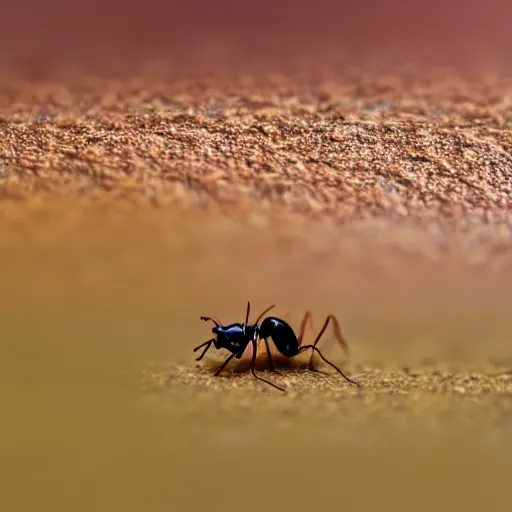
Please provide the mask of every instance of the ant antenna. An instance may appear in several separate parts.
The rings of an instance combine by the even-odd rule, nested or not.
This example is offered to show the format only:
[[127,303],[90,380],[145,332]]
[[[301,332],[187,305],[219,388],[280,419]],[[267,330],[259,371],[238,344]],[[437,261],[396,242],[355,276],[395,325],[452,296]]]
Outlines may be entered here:
[[217,327],[219,327],[221,326],[221,322],[215,317],[209,317],[201,316],[200,319],[204,321],[211,321],[216,324]]
[[255,323],[257,325],[265,314],[273,308],[276,306],[274,305],[273,305],[268,308],[262,313],[260,314]]
[[248,324],[248,323],[250,311],[250,303],[248,300],[247,307],[246,316],[244,325],[243,326],[244,336],[245,334],[246,325]]
[[246,326],[248,323],[250,311],[250,302],[248,300],[246,315],[245,322]]

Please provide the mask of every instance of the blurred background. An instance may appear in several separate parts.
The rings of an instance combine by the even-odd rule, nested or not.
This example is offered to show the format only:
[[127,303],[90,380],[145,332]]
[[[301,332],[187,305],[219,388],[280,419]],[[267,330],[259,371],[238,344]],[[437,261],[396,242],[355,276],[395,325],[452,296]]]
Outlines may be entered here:
[[[96,203],[77,196],[43,199],[37,195],[12,198],[3,187],[0,208],[0,506],[9,511],[77,511],[204,510],[337,507],[349,510],[511,510],[509,479],[512,457],[510,347],[510,274],[486,263],[459,237],[444,237],[436,249],[441,258],[428,258],[430,242],[409,229],[390,231],[387,224],[371,228],[317,224],[293,215],[237,217],[201,206],[185,212],[173,207],[149,208],[116,201],[114,192]],[[372,84],[380,75],[365,75],[364,61],[389,74],[395,64],[455,66],[484,84],[489,72],[498,75],[509,91],[512,4],[504,0],[351,2],[343,1],[122,1],[6,0],[0,7],[0,54],[4,72],[0,77],[0,137],[21,123],[21,133],[0,156],[0,176],[25,143],[23,132],[32,130],[27,112],[38,102],[37,88],[53,81],[67,88],[66,76],[71,73],[75,85],[93,76],[125,73],[142,79],[151,61],[194,77],[212,71],[222,74],[231,68],[257,74],[260,64],[277,71],[296,66],[307,75],[323,62],[351,62],[350,72]],[[361,396],[331,376],[303,381],[281,374],[274,379],[298,385],[297,393],[282,397],[253,383],[248,376],[216,380],[194,365],[192,349],[211,335],[199,315],[215,315],[227,322],[242,321],[247,299],[258,312],[273,303],[297,325],[306,309],[313,310],[317,330],[326,313],[336,312],[353,350],[347,369],[368,386]],[[11,71],[34,82],[20,100],[5,84]],[[494,235],[506,246],[510,233]]]
[[440,61],[487,59],[504,61],[511,48],[511,39],[508,21],[512,12],[511,4],[505,0],[466,0],[418,2],[400,0],[351,2],[330,0],[319,0],[238,2],[229,0],[213,2],[198,0],[183,2],[152,0],[145,2],[112,0],[83,2],[68,2],[63,0],[7,2],[3,2],[0,23],[0,42],[3,54],[48,59],[64,55],[72,59],[91,55],[116,53],[126,58],[159,54],[176,62],[184,63],[198,52],[211,58],[222,58],[235,54],[242,57],[275,58],[283,55],[297,59],[302,54],[325,52],[364,55],[369,52],[393,48],[396,58],[415,58],[415,52],[421,51]]

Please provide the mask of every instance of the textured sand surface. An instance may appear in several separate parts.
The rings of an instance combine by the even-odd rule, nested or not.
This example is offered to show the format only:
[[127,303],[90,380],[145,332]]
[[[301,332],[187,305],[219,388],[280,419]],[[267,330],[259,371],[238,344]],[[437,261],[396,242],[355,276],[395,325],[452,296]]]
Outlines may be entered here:
[[161,204],[176,201],[204,203],[212,199],[232,207],[261,208],[282,205],[295,211],[331,216],[343,220],[382,218],[424,224],[435,219],[443,225],[464,227],[478,222],[510,225],[511,190],[510,186],[512,106],[510,83],[496,75],[473,80],[453,70],[410,68],[394,73],[350,68],[343,62],[324,70],[319,78],[305,74],[229,74],[217,76],[180,76],[165,67],[123,79],[72,77],[56,82],[14,80],[3,84],[1,190],[5,198],[52,190],[84,195],[107,190],[119,195],[134,193]]
[[192,207],[220,205],[231,215],[281,210],[345,222],[378,220],[386,231],[389,223],[418,227],[434,238],[461,232],[476,243],[484,239],[493,239],[483,251],[508,252],[512,222],[511,153],[512,93],[507,76],[487,74],[469,77],[456,69],[410,67],[385,70],[371,63],[359,69],[343,61],[314,73],[233,73],[191,76],[178,73],[161,64],[118,78],[89,78],[63,73],[59,81],[5,79],[2,87],[0,192],[4,198],[28,198],[36,194],[53,193],[87,199],[102,196],[104,201],[127,196],[138,203]]

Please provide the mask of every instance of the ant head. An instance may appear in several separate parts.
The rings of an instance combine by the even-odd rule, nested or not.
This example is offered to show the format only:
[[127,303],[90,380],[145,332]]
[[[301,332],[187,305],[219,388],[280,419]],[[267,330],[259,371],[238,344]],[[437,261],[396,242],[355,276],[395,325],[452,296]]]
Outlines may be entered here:
[[[244,333],[244,325],[240,323],[233,323],[235,324],[223,325],[219,325],[212,328],[212,332],[219,337],[226,337],[230,339],[240,338],[246,336]],[[252,326],[248,326],[249,328]],[[246,330],[247,333],[247,327]]]
[[241,326],[238,326],[238,324],[232,324],[234,325],[221,326],[223,325],[218,325],[212,328],[212,333],[216,334],[217,335],[224,335],[229,333],[233,334],[236,331],[241,329]]

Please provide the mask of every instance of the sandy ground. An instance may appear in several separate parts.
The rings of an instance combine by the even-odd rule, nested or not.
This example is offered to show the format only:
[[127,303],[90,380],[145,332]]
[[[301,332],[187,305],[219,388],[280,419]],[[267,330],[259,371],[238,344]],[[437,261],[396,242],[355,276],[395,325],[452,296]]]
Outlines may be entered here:
[[69,77],[56,82],[12,80],[3,85],[1,190],[4,197],[22,197],[42,190],[88,195],[107,190],[116,195],[136,194],[160,205],[175,202],[206,204],[212,200],[230,205],[230,212],[283,206],[289,210],[348,221],[381,217],[414,225],[430,223],[467,228],[468,224],[489,223],[510,227],[511,113],[509,82],[498,76],[485,76],[478,81],[451,70],[408,67],[404,70],[352,69],[342,62],[322,70],[318,79],[304,73],[242,74],[182,76],[161,65],[146,73],[117,79]]
[[[291,505],[298,509],[339,506],[349,510],[510,510],[510,429],[512,385],[510,294],[512,219],[512,91],[508,75],[476,73],[471,76],[455,69],[382,66],[323,66],[313,74],[302,72],[182,74],[161,65],[132,70],[127,76],[63,72],[53,77],[4,74],[0,115],[0,298],[2,329],[3,455],[9,510],[145,510],[170,510],[177,504],[194,509],[256,508]],[[363,386],[356,390],[336,375],[290,369],[261,373],[288,388],[285,394],[255,382],[249,374],[236,373],[213,379],[210,365],[195,365],[192,349],[211,335],[199,315],[215,315],[227,322],[242,321],[248,299],[258,311],[276,302],[276,315],[286,317],[296,329],[305,310],[313,310],[314,326],[306,335],[312,338],[327,313],[336,313],[351,347],[346,358],[327,335],[324,350]]]

